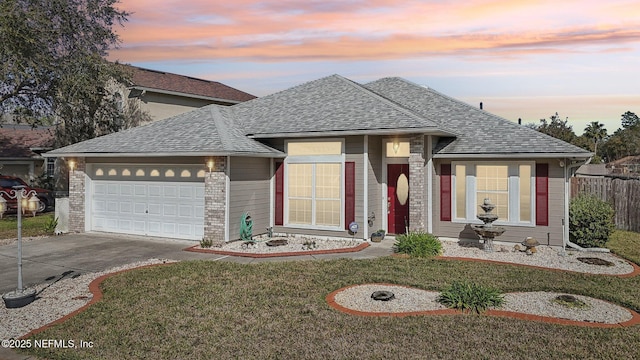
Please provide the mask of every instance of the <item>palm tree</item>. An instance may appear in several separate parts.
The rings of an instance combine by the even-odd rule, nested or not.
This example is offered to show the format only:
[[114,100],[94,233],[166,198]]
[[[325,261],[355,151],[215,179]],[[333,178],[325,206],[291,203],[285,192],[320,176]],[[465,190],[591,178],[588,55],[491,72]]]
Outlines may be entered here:
[[597,156],[597,145],[599,141],[603,139],[607,136],[607,131],[605,127],[604,129],[604,124],[602,124],[597,121],[593,121],[584,129],[584,136],[594,141],[594,152]]

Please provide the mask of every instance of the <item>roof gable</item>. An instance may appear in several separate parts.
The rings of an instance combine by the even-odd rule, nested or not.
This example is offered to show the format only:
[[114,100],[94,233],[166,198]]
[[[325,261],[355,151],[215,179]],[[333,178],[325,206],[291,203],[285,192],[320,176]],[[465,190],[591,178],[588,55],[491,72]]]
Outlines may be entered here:
[[443,155],[480,154],[504,154],[523,153],[574,154],[586,157],[591,154],[586,150],[487,112],[463,102],[452,98],[435,91],[400,78],[384,78],[364,85],[369,89],[409,109],[444,128],[455,132],[456,138],[443,138],[435,149],[436,154]]
[[332,75],[270,95],[233,106],[233,110],[242,123],[246,133],[259,137],[278,136],[292,136],[296,134],[307,134],[333,132],[412,129],[418,132],[439,131],[436,124],[370,91],[359,84],[338,75]]
[[63,154],[83,154],[97,156],[101,154],[126,154],[130,156],[141,154],[154,156],[181,155],[185,156],[192,155],[210,156],[214,155],[259,156],[267,156],[280,157],[282,153],[246,137],[233,118],[229,107],[217,105],[210,105],[145,125],[99,137],[51,151],[50,155]]

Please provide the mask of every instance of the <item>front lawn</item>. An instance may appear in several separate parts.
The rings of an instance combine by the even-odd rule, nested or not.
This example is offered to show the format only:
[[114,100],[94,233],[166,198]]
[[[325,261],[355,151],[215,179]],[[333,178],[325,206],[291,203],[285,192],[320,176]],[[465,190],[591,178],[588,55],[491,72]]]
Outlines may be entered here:
[[[51,232],[46,230],[46,225],[53,221],[54,213],[46,213],[44,214],[37,214],[36,218],[29,215],[31,214],[22,216],[22,235],[26,237],[30,236],[51,235]],[[5,214],[2,220],[0,218],[0,240],[7,239],[13,239],[17,238],[17,218],[15,214]]]
[[273,358],[292,359],[316,358],[320,359],[447,358],[456,359],[501,358],[505,359],[624,358],[640,357],[640,326],[604,329],[556,325],[480,315],[385,317],[359,317],[338,312],[326,305],[325,298],[329,292],[348,285],[370,283],[392,283],[439,291],[456,280],[467,280],[506,291],[554,291],[585,295],[607,300],[640,311],[640,277],[624,278],[532,269],[522,267],[471,262],[396,258],[389,257],[372,260],[298,261],[246,265],[228,262],[192,261],[131,271],[109,278],[103,283],[104,299],[79,315],[32,338],[37,339],[73,339],[77,345],[80,340],[93,342],[93,348],[73,349],[31,349],[32,353],[50,359],[229,359]]
[[640,264],[640,233],[637,233],[628,231],[616,230],[612,235],[606,246],[614,253],[638,264]]

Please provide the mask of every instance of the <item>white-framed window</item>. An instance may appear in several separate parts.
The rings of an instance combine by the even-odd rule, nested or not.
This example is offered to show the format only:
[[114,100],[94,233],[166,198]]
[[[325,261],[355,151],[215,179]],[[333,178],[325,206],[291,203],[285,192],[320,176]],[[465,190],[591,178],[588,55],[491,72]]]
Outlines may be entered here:
[[51,158],[49,157],[44,159],[46,159],[46,167],[45,172],[46,170],[46,176],[49,178],[53,178],[55,174],[55,167],[56,159],[58,158]]
[[322,140],[292,140],[286,142],[288,156],[285,160],[285,226],[300,227],[311,227],[323,229],[343,229],[344,210],[344,139],[324,139]]
[[535,162],[471,162],[452,162],[452,168],[453,172],[452,211],[455,222],[481,223],[476,216],[483,211],[479,206],[487,197],[496,206],[493,213],[498,215],[498,220],[494,223],[501,224],[531,226],[535,224],[534,214],[535,184],[534,178]]

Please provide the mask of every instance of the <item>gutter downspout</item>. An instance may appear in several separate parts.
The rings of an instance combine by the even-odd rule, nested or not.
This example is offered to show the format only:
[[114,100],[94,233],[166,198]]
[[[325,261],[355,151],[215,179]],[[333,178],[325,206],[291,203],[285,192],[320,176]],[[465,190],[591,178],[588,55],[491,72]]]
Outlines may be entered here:
[[574,243],[570,242],[569,237],[569,214],[570,192],[569,182],[574,168],[578,168],[584,164],[589,164],[592,159],[592,156],[584,162],[579,161],[577,162],[573,161],[569,163],[569,159],[566,158],[563,160],[565,165],[564,168],[565,188],[563,230],[563,251],[566,250],[567,246],[579,251],[592,252],[610,252],[610,250],[605,248],[584,248]]

